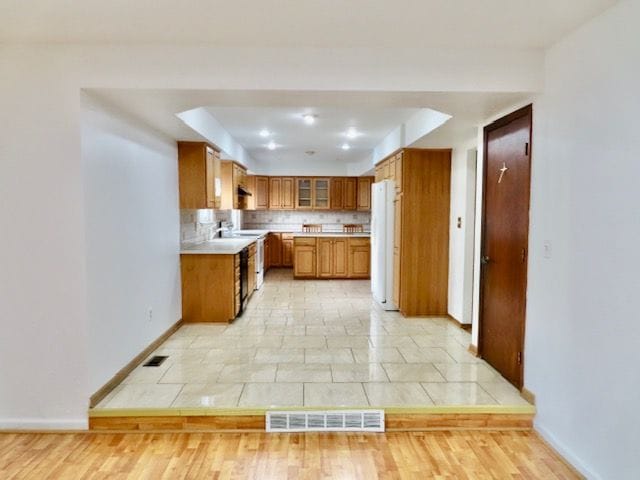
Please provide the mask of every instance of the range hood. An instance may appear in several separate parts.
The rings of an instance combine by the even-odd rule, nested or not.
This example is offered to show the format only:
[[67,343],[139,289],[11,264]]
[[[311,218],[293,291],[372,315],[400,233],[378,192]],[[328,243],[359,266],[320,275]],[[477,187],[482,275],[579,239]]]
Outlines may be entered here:
[[237,190],[238,195],[243,196],[252,196],[252,193],[248,191],[241,186],[238,186],[238,192]]

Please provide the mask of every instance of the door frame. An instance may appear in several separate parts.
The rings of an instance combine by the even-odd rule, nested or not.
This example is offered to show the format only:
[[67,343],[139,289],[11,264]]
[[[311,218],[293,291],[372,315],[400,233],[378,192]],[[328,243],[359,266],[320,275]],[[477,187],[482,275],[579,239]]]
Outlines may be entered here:
[[[486,206],[488,163],[488,137],[489,133],[510,123],[514,120],[524,117],[529,117],[529,173],[526,187],[527,209],[527,251],[526,255],[524,288],[525,294],[523,301],[524,310],[522,323],[520,353],[521,351],[520,374],[521,383],[516,386],[521,390],[524,385],[525,341],[528,276],[530,222],[531,188],[531,176],[533,153],[533,105],[530,104],[498,119],[484,127],[483,144],[483,182],[482,205],[480,259],[484,255],[486,243]],[[483,323],[485,272],[485,267],[480,260],[480,273],[478,324],[478,355],[482,357],[484,346],[483,331],[482,327]]]

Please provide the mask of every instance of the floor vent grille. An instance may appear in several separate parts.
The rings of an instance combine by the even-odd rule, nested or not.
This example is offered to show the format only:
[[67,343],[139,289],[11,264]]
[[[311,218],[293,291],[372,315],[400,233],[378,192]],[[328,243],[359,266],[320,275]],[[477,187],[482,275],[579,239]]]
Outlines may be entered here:
[[384,432],[384,410],[351,410],[339,411],[332,410],[328,411],[269,411],[266,415],[266,432],[274,432],[349,431]]
[[169,356],[161,356],[158,355],[151,357],[147,362],[142,365],[145,367],[157,367],[161,365],[168,357]]

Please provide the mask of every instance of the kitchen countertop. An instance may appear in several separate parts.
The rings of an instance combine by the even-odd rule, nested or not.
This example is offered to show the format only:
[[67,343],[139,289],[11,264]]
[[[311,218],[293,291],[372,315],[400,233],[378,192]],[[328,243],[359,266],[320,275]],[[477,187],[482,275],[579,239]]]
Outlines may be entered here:
[[246,247],[247,247],[256,241],[256,238],[215,238],[217,239],[196,244],[183,244],[181,247],[180,254],[236,254],[241,252]]

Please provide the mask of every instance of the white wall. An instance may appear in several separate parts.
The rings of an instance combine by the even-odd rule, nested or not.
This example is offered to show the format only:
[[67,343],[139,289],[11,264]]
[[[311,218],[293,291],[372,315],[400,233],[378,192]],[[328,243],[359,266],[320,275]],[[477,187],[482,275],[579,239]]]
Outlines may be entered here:
[[[640,386],[638,370],[640,363],[640,274],[640,136],[638,132],[638,117],[640,110],[640,44],[637,27],[640,20],[640,0],[622,2],[548,51],[546,66],[546,92],[534,106],[534,193],[532,201],[525,376],[526,386],[537,395],[536,427],[589,476],[610,479],[639,479],[638,448],[640,444]],[[551,242],[552,258],[543,258],[544,241]]]
[[93,393],[109,380],[112,376],[180,318],[181,310],[179,254],[180,221],[178,203],[177,149],[175,142],[83,94],[82,99],[82,155],[84,175],[87,270],[86,279],[87,297],[89,389]]
[[539,50],[505,50],[415,49],[227,48],[155,45],[4,45],[0,45],[0,165],[0,329],[0,364],[13,367],[0,369],[0,426],[86,427],[88,398],[92,392],[89,379],[86,268],[87,253],[83,187],[84,181],[80,151],[80,88],[159,88],[280,90],[485,91],[533,91],[541,87],[543,53]]
[[[640,137],[637,131],[639,106],[640,46],[637,36],[637,23],[640,18],[640,1],[628,0],[609,10],[549,50],[546,58],[544,94],[532,98],[534,110],[531,201],[525,356],[525,386],[536,395],[535,428],[588,478],[636,479],[640,473],[637,456],[640,439],[640,385],[636,366],[640,365],[639,283],[640,195]],[[482,183],[482,136],[479,130],[478,186]],[[551,245],[550,258],[544,256],[544,243]],[[477,326],[477,296],[473,324]],[[477,345],[477,327],[473,339]]]
[[[476,143],[475,138],[454,147],[452,151],[450,220],[449,259],[448,313],[459,322],[463,324],[472,324],[473,286],[473,265],[475,216],[476,164]],[[457,225],[457,219],[461,217],[461,229]]]

